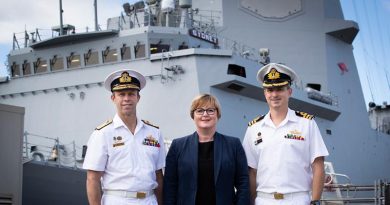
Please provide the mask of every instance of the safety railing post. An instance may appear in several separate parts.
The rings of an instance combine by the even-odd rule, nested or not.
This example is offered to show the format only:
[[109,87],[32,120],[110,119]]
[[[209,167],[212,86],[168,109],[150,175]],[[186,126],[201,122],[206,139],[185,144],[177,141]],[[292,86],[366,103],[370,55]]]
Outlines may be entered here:
[[56,162],[57,166],[60,166],[61,164],[61,159],[60,146],[59,140],[58,136],[55,140],[55,152],[57,153],[57,157]]
[[25,156],[27,160],[29,158],[28,153],[28,143],[27,136],[28,134],[25,130],[24,134],[25,144]]
[[74,168],[77,168],[76,151],[76,147],[74,139],[72,143],[73,145],[73,154],[74,164]]

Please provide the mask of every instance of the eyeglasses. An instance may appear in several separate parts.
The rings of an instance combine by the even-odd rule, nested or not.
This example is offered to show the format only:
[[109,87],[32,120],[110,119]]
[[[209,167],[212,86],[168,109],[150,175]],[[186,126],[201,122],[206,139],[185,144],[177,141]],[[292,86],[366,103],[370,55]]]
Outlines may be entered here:
[[216,111],[216,108],[209,108],[205,109],[201,108],[198,108],[194,110],[194,113],[197,115],[203,115],[205,111],[207,114],[208,115],[214,115]]

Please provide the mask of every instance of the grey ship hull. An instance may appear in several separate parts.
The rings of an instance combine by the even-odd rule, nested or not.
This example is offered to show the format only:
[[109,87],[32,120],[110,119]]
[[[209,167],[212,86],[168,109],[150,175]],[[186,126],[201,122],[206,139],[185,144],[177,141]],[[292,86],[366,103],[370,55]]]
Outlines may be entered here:
[[23,186],[22,197],[23,205],[75,205],[88,204],[86,190],[86,170],[75,169],[64,167],[58,167],[55,165],[49,165],[45,163],[33,161],[23,164]]

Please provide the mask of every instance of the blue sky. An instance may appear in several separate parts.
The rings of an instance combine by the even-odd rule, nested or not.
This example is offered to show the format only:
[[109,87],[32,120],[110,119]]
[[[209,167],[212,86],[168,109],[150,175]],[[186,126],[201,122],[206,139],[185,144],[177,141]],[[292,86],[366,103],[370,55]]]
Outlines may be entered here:
[[[390,105],[390,51],[386,48],[390,48],[390,6],[390,0],[340,0],[344,13],[345,19],[356,21],[359,25],[360,31],[353,43],[355,59],[357,65],[366,103],[373,102],[377,104],[382,104],[385,100]],[[0,27],[2,30],[0,33],[0,76],[7,76],[6,67],[6,56],[12,48],[13,32],[23,32],[25,28],[30,31],[36,28],[41,28],[50,29],[50,26],[59,24],[58,1],[54,0],[41,0],[37,1],[25,0],[18,0],[16,1],[9,1],[0,7]],[[63,0],[64,19],[64,23],[74,24],[79,32],[85,31],[87,26],[91,29],[94,29],[93,8],[93,0]],[[99,22],[104,29],[105,20],[109,17],[119,16],[123,3],[128,2],[123,0],[107,1],[109,0],[98,0]],[[91,8],[87,10],[84,8]]]
[[340,0],[343,10],[345,19],[353,20],[359,24],[360,31],[359,32],[353,43],[355,60],[357,65],[361,82],[366,103],[370,102],[374,102],[378,105],[383,103],[385,101],[390,105],[390,51],[387,49],[390,48],[390,0]]

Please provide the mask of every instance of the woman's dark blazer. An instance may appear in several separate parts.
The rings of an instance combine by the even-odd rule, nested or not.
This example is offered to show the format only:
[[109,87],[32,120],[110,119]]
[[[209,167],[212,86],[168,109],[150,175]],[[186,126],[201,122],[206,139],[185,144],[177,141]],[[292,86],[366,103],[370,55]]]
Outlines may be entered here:
[[[214,137],[214,180],[216,196],[216,205],[248,205],[250,196],[249,191],[249,186],[248,167],[245,153],[239,139],[234,137],[231,137],[216,133]],[[182,138],[174,139],[171,145],[166,158],[166,164],[164,177],[163,190],[164,205],[195,205],[197,188],[198,164],[198,134],[196,132],[191,135],[186,136]]]

